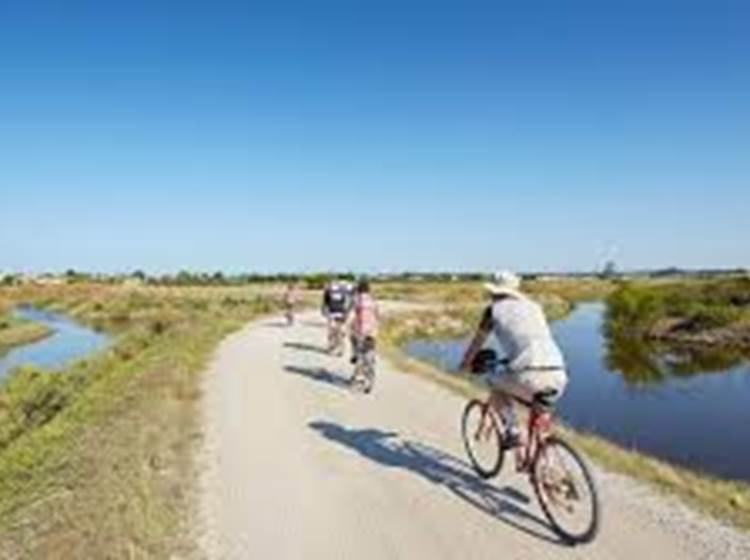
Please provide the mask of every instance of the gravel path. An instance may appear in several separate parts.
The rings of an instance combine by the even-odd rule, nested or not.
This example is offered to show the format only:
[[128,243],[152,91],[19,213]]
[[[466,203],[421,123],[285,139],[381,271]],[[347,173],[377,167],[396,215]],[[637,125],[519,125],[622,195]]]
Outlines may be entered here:
[[687,559],[714,558],[725,560],[750,558],[750,537],[701,516],[627,477],[596,471],[605,515],[600,534],[593,544],[571,548],[561,543],[546,523],[526,480],[507,471],[490,483],[479,482],[466,463],[458,428],[464,400],[421,378],[397,373],[388,363],[380,362],[376,389],[370,396],[352,392],[345,384],[350,369],[345,360],[323,354],[324,326],[312,315],[305,315],[294,328],[285,328],[279,319],[265,319],[224,340],[206,376],[204,474],[202,478],[199,529],[202,548],[209,558],[375,559],[404,558],[604,559],[663,558]]

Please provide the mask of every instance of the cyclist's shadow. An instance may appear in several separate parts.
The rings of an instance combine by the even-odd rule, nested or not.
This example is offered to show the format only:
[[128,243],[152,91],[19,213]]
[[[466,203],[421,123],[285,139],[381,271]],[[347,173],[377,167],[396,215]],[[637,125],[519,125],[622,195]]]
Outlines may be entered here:
[[288,341],[283,343],[283,347],[298,350],[311,352],[324,355],[330,354],[327,348],[307,343],[301,342]]
[[289,373],[295,374],[311,380],[327,384],[337,388],[349,390],[351,384],[349,378],[335,374],[323,368],[310,368],[291,365],[285,365],[284,370]]
[[551,543],[567,546],[556,536],[546,521],[514,503],[518,501],[529,502],[525,495],[510,488],[499,488],[479,478],[468,464],[451,455],[429,446],[415,442],[400,439],[397,433],[373,429],[350,429],[327,421],[315,421],[308,425],[326,438],[356,451],[361,455],[384,466],[403,468],[421,476],[434,483],[446,487],[453,493],[480,510],[528,534]]

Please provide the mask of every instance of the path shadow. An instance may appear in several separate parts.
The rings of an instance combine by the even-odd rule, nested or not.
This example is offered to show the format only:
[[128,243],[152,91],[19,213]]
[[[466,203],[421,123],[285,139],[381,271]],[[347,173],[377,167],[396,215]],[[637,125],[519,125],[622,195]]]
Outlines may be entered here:
[[290,326],[286,321],[282,320],[278,320],[276,321],[272,321],[264,322],[261,326],[272,328],[281,328],[288,329],[291,327]]
[[311,344],[300,342],[286,342],[282,344],[284,347],[289,348],[306,351],[313,352],[321,354],[328,355],[328,351],[327,348]]
[[287,365],[283,367],[285,371],[319,382],[328,384],[338,388],[349,390],[350,386],[349,379],[346,377],[332,373],[323,368],[309,368],[291,365]]
[[355,451],[364,457],[386,467],[405,469],[439,486],[445,487],[458,497],[487,514],[529,535],[544,541],[566,547],[566,543],[555,534],[548,523],[519,504],[529,504],[530,500],[524,493],[509,487],[499,488],[479,478],[467,463],[449,454],[427,445],[401,439],[396,432],[387,432],[377,429],[351,429],[326,421],[310,422],[309,427],[318,432],[325,438]]
[[310,327],[323,328],[327,327],[327,323],[325,321],[312,319],[307,319],[309,320],[302,320],[301,323],[302,325]]

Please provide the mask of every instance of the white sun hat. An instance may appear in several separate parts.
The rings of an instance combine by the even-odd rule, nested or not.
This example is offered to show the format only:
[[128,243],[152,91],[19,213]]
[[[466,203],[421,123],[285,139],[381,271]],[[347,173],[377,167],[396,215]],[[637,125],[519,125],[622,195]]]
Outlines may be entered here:
[[503,270],[495,273],[492,281],[484,284],[485,289],[492,295],[521,295],[520,291],[521,279],[520,277],[512,272]]

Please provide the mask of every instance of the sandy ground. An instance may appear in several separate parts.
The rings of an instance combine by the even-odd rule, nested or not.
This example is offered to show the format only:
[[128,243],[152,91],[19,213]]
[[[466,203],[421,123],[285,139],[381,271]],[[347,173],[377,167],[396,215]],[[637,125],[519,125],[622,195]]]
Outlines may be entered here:
[[526,479],[512,473],[509,462],[501,476],[487,484],[479,480],[466,463],[458,426],[464,400],[419,377],[397,373],[387,362],[379,362],[375,391],[368,396],[351,390],[346,383],[351,368],[345,359],[329,357],[322,351],[326,331],[317,316],[307,314],[293,328],[286,328],[280,319],[266,319],[248,326],[222,343],[207,374],[204,406],[206,429],[198,531],[202,550],[208,558],[378,559],[389,558],[492,558],[517,559],[720,558],[724,560],[750,558],[750,538],[700,515],[630,479],[596,470],[603,508],[603,523],[598,537],[592,544],[570,547],[560,542],[545,520]]

